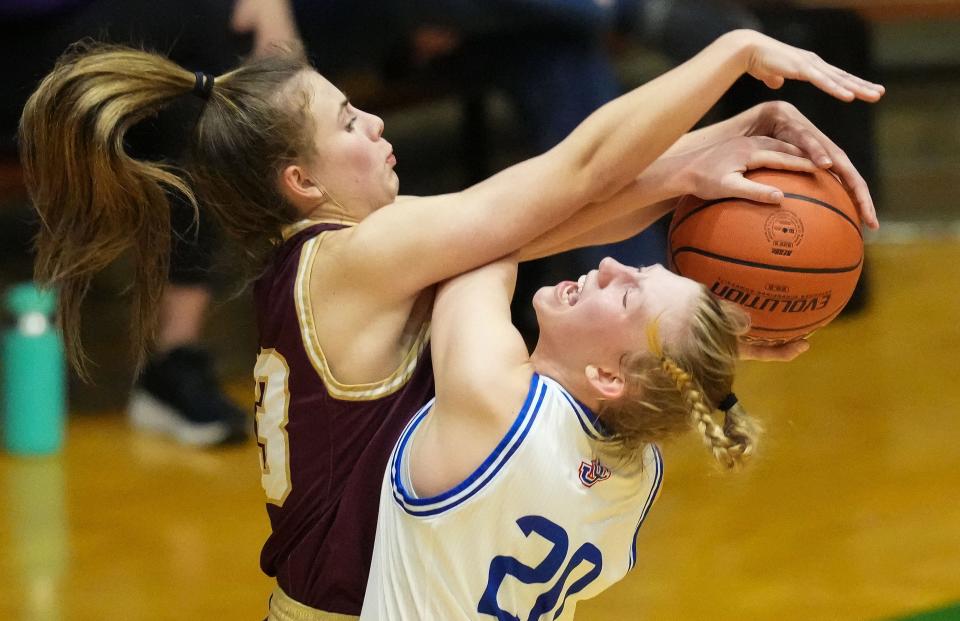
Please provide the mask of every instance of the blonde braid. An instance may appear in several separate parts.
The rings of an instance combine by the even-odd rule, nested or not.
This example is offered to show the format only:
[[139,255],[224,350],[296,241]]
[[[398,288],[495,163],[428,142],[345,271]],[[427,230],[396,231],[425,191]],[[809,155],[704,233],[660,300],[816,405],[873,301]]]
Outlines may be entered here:
[[711,409],[706,403],[702,394],[689,374],[682,369],[675,361],[665,355],[661,360],[661,369],[672,378],[685,403],[687,404],[693,424],[697,427],[704,438],[706,444],[712,451],[716,459],[727,469],[733,469],[738,463],[740,456],[743,452],[742,447],[735,444],[726,434],[724,429],[715,423],[711,415]]
[[646,324],[648,348],[635,350],[620,362],[624,371],[625,389],[622,398],[604,403],[600,413],[610,432],[607,443],[612,452],[628,461],[642,454],[639,449],[650,443],[664,441],[696,427],[718,462],[728,469],[735,469],[753,452],[760,435],[760,428],[739,404],[726,409],[722,427],[713,415],[731,392],[737,355],[738,336],[746,332],[750,321],[743,311],[729,302],[716,300],[706,288],[701,286],[701,296],[692,314],[686,334],[681,333],[672,343],[664,344],[659,337],[659,317]]

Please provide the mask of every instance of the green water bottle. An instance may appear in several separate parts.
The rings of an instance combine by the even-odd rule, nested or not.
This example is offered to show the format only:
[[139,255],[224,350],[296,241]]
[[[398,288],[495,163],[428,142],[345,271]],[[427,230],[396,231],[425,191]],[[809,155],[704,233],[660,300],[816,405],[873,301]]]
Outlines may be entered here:
[[63,345],[60,333],[51,321],[56,305],[56,297],[52,291],[40,289],[32,283],[25,283],[9,288],[4,301],[7,312],[12,321],[3,334],[2,345],[2,420],[4,446],[8,452],[19,454],[48,454],[58,452],[63,444],[65,416],[65,370]]

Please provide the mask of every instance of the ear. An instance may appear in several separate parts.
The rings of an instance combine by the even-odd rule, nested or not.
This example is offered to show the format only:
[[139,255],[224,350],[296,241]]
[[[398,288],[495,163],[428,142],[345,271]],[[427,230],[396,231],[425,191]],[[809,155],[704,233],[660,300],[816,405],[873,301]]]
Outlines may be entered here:
[[283,169],[280,176],[281,192],[296,206],[314,206],[325,199],[323,187],[312,179],[304,167],[292,163]]
[[585,375],[589,385],[597,398],[606,401],[615,400],[621,397],[625,388],[624,378],[620,375],[619,371],[615,372],[604,368],[592,365],[588,365],[585,369]]

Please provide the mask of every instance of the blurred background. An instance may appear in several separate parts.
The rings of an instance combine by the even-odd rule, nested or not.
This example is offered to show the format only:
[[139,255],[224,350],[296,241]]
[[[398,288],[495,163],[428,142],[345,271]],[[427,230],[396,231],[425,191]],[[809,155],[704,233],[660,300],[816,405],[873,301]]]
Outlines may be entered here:
[[[361,107],[383,116],[405,195],[454,191],[553,145],[599,104],[683,61],[725,29],[754,26],[888,87],[879,105],[836,105],[803,84],[773,95],[744,80],[709,116],[716,121],[765,98],[784,97],[795,104],[849,153],[872,186],[881,221],[881,231],[867,234],[866,271],[847,313],[812,337],[812,350],[790,364],[746,363],[736,393],[766,424],[765,449],[746,473],[727,477],[713,470],[705,452],[693,439],[666,447],[665,488],[638,538],[638,565],[624,582],[578,609],[577,619],[960,619],[960,382],[956,373],[960,340],[960,213],[955,198],[960,179],[960,1],[831,0],[799,2],[502,0],[475,3],[437,0],[279,2],[275,0],[155,0],[151,3],[98,0],[0,0],[0,63],[4,77],[0,155],[0,288],[30,280],[34,220],[22,182],[13,136],[22,103],[67,44],[83,36],[138,43],[167,52],[188,68],[218,73],[278,38],[299,36],[315,63]],[[9,619],[263,619],[272,582],[258,570],[258,552],[269,530],[260,487],[257,443],[251,437],[252,369],[256,348],[250,297],[216,258],[216,232],[201,254],[185,251],[187,267],[173,282],[182,296],[169,303],[169,339],[146,368],[177,387],[178,364],[210,380],[202,388],[217,405],[226,432],[215,440],[183,444],[184,437],[139,426],[128,408],[132,396],[165,389],[136,375],[128,346],[129,262],[120,261],[95,279],[84,310],[84,336],[93,364],[90,383],[68,377],[66,431],[62,447],[48,455],[0,454],[0,614]],[[188,106],[142,131],[140,153],[175,159],[194,112]],[[595,262],[596,253],[580,253],[528,268],[520,287],[529,290]],[[656,261],[663,251],[662,229],[603,252],[637,263]],[[5,334],[15,331],[17,311],[5,297]],[[528,326],[525,305],[515,310],[519,325]]]

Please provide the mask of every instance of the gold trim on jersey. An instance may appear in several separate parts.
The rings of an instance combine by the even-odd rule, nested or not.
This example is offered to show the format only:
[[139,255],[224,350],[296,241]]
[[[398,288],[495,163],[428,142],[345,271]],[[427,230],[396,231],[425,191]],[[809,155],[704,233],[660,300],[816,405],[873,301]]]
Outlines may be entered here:
[[387,396],[398,390],[410,379],[429,340],[429,321],[425,321],[417,337],[396,369],[388,376],[380,381],[361,384],[344,384],[337,380],[330,369],[320,345],[315,324],[310,293],[311,274],[316,255],[324,237],[330,231],[326,231],[303,244],[294,292],[298,319],[304,347],[313,366],[324,382],[328,393],[336,399],[351,401],[370,401]]
[[306,218],[294,223],[284,226],[281,231],[283,241],[286,241],[298,233],[312,226],[320,224],[330,224],[347,226],[348,227],[357,224],[357,222],[342,218],[338,219],[330,218],[324,218],[314,219]]
[[342,614],[326,612],[309,607],[294,600],[284,593],[278,585],[270,596],[269,610],[267,621],[356,621],[360,617]]

